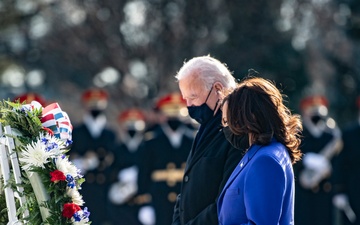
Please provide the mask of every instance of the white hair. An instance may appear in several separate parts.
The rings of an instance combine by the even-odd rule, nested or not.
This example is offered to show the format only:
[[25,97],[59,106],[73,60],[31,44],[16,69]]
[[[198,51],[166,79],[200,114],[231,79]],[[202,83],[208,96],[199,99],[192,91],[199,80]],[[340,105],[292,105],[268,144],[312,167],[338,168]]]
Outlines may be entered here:
[[210,90],[212,86],[215,82],[219,82],[227,89],[234,89],[236,86],[235,78],[232,75],[225,64],[222,63],[218,60],[208,55],[206,56],[195,57],[188,61],[183,63],[185,64],[180,68],[175,78],[179,81],[189,76],[193,76],[193,77],[201,80],[207,90]]

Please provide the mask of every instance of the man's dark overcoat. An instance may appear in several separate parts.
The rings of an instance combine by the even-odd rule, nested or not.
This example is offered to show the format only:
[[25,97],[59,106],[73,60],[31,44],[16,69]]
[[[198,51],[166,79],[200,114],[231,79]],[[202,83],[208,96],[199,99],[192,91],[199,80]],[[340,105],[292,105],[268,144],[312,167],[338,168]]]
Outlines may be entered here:
[[236,166],[243,156],[244,150],[234,149],[226,139],[222,131],[221,120],[222,117],[220,109],[217,114],[209,121],[205,124],[201,125],[187,160],[180,194],[178,195],[176,204],[174,210],[173,221],[172,225],[218,225],[217,209],[216,202],[219,195],[227,180]]

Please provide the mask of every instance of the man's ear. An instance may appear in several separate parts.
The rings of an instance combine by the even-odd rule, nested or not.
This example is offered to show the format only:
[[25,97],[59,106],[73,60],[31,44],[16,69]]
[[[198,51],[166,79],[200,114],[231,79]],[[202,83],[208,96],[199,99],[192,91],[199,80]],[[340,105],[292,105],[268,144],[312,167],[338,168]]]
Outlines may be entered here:
[[218,94],[222,94],[221,93],[223,89],[223,86],[220,82],[216,82],[214,85],[215,89]]

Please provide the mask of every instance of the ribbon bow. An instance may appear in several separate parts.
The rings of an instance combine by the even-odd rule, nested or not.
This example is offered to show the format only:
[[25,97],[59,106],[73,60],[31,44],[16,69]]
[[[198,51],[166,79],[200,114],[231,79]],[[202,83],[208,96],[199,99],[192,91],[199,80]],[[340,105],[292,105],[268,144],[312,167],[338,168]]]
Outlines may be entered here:
[[72,136],[72,131],[73,127],[71,123],[67,113],[61,110],[61,109],[58,103],[53,103],[43,108],[41,121],[43,126],[50,129],[54,132],[54,136],[62,140],[71,140]]

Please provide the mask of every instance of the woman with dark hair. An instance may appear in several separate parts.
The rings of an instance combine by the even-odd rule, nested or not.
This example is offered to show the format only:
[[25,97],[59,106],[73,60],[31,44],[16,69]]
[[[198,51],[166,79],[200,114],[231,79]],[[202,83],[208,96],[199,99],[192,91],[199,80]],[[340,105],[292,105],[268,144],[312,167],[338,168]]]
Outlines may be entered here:
[[245,155],[233,172],[223,189],[217,201],[219,224],[224,225],[243,225],[248,224],[265,225],[289,225],[294,223],[294,177],[292,164],[301,159],[302,154],[299,148],[302,127],[299,115],[292,115],[290,111],[283,103],[283,96],[273,83],[265,79],[257,77],[249,77],[239,83],[237,88],[223,100],[223,130],[228,141],[235,147],[240,143],[241,137],[248,134],[250,147],[246,151]]

